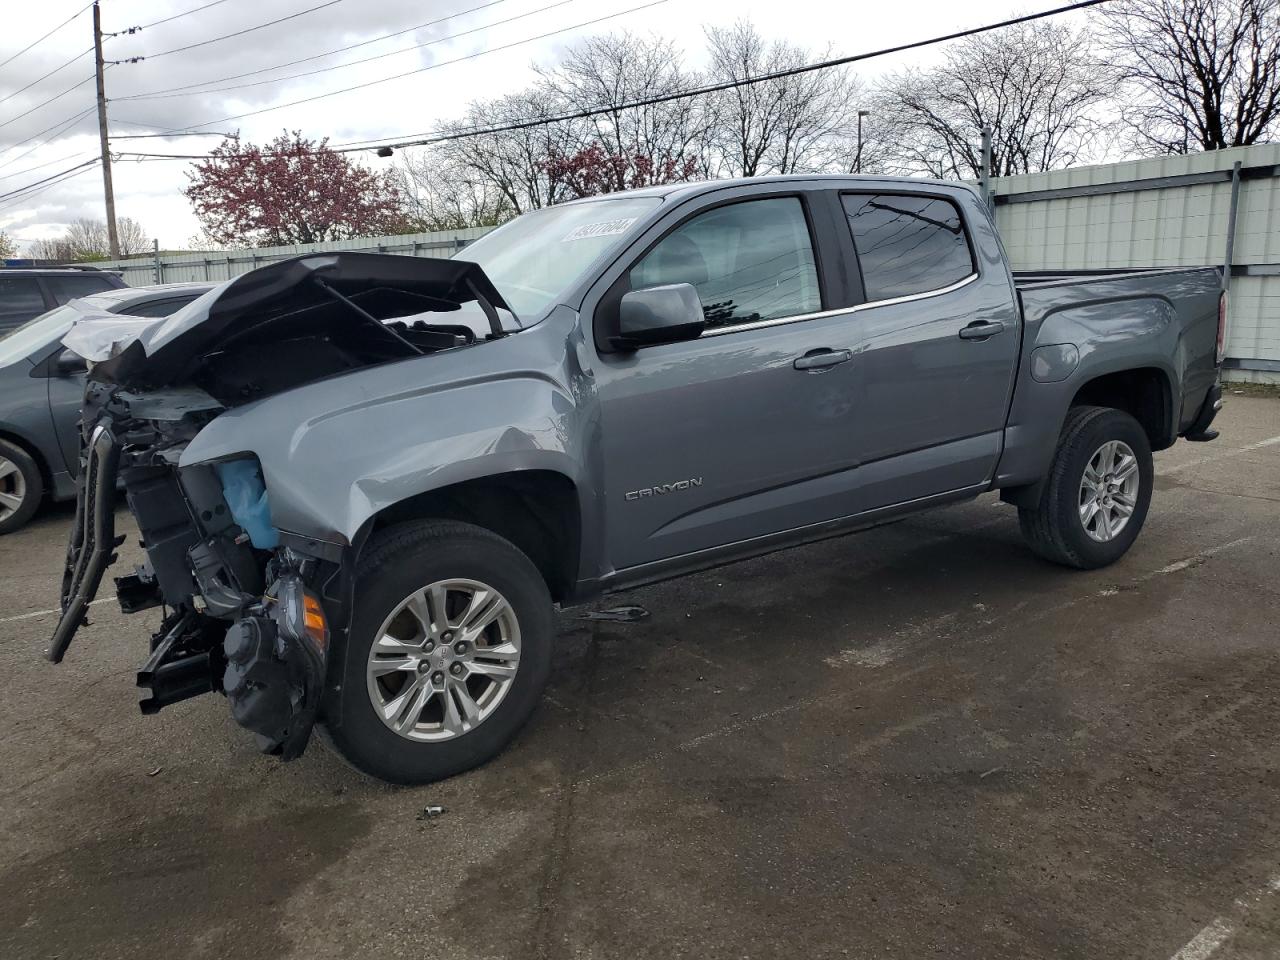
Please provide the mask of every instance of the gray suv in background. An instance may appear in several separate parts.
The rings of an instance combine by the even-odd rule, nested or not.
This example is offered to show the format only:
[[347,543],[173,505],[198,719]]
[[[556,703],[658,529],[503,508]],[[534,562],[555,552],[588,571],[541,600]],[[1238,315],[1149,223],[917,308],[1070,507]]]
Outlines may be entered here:
[[663,186],[535,210],[486,235],[453,261],[351,253],[315,254],[269,265],[221,286],[166,320],[131,325],[89,316],[64,341],[93,363],[84,401],[83,477],[50,659],[62,659],[114,554],[113,488],[123,480],[149,563],[115,582],[122,609],[164,611],[137,680],[150,694],[144,713],[207,691],[218,691],[265,751],[298,757],[317,722],[352,764],[387,781],[424,782],[466,770],[499,752],[532,712],[550,671],[554,604],[577,604],[610,592],[880,523],[994,490],[1014,505],[1032,551],[1069,568],[1099,567],[1119,559],[1137,538],[1153,495],[1153,452],[1184,438],[1212,440],[1226,303],[1216,268],[1026,277],[1012,274],[987,207],[965,186],[932,181],[843,177],[786,177]]
[[75,299],[107,290],[126,287],[125,281],[117,274],[88,267],[58,267],[54,268],[0,268],[0,336],[47,311]]
[[[84,314],[156,318],[166,316],[202,295],[212,284],[163,284],[156,286],[110,288],[60,306],[0,336],[0,536],[25,525],[45,497],[54,500],[74,498],[79,451],[79,410],[83,399],[85,362],[62,348],[61,339]],[[80,275],[70,274],[59,280],[78,280]],[[8,276],[0,272],[0,292]],[[71,290],[74,284],[64,288],[54,284],[53,290]],[[93,280],[113,275],[86,275]]]

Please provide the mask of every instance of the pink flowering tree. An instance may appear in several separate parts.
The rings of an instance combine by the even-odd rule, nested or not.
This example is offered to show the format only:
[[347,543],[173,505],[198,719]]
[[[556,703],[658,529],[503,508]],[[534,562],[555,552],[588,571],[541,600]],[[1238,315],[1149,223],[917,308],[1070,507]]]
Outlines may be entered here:
[[306,243],[401,232],[405,225],[402,197],[388,176],[363,168],[327,146],[327,139],[318,142],[302,138],[300,131],[284,132],[265,147],[243,142],[238,135],[224,139],[208,159],[196,162],[188,173],[189,183],[184,192],[209,238],[220,244],[265,246]]

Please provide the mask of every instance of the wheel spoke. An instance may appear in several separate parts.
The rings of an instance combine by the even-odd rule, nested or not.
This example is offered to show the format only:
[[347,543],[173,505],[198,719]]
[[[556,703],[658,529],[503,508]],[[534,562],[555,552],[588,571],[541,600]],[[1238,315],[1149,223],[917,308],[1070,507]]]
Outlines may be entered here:
[[1131,516],[1136,506],[1136,501],[1125,494],[1116,494],[1113,498],[1116,514],[1122,517],[1127,517]]
[[421,652],[421,643],[401,640],[389,634],[384,634],[376,643],[373,652],[376,656],[416,653]]
[[18,473],[18,468],[13,462],[5,459],[0,459],[0,481],[7,477]]
[[1113,536],[1109,509],[1099,509],[1097,514],[1098,522],[1097,529],[1100,537],[1104,540],[1110,540]]
[[23,498],[17,495],[0,492],[0,504],[9,509],[15,511],[21,507],[23,502]]
[[1095,500],[1091,499],[1081,506],[1080,512],[1082,523],[1087,530],[1098,511],[1098,505]]
[[464,682],[458,681],[451,685],[452,698],[456,700],[460,709],[461,719],[464,730],[470,730],[480,719],[480,709]]
[[415,727],[427,702],[435,692],[427,678],[421,676],[405,685],[405,689],[383,707],[383,714],[397,732],[407,733]]
[[1125,483],[1137,470],[1138,466],[1136,457],[1125,457],[1116,469],[1115,474],[1115,478],[1118,482]]
[[371,661],[369,665],[369,670],[372,675],[379,676],[401,671],[415,671],[419,662],[418,658],[409,656],[377,658]]
[[473,595],[470,603],[461,618],[459,625],[467,639],[472,639],[482,633],[509,608],[505,600],[500,594],[486,590],[477,590]]
[[1096,467],[1095,463],[1100,457],[1096,454],[1086,466],[1084,473],[1084,484],[1088,489],[1093,490],[1101,483],[1102,475]]

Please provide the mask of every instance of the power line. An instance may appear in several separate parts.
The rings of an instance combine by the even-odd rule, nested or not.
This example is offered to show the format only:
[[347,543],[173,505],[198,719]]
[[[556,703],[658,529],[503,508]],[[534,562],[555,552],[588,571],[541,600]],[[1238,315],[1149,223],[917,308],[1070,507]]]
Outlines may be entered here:
[[0,170],[29,155],[47,143],[55,139],[80,120],[96,110],[96,106],[92,106],[71,117],[57,122],[30,137],[0,151],[5,152],[16,149],[24,145],[40,138],[56,128],[60,128],[50,137],[43,141],[37,143],[29,150],[0,164]]
[[[393,149],[434,144],[578,119],[684,99],[843,65],[959,39],[1100,5],[1111,0],[1081,0],[1072,4],[927,39],[739,79],[623,103],[488,127],[476,127],[448,132],[440,130],[408,135],[400,142],[384,143],[388,138],[354,142],[329,149],[339,153],[361,152],[382,145]],[[213,159],[210,155],[126,153],[122,156],[153,159]],[[347,91],[343,90],[208,123],[222,122],[307,102]],[[417,73],[506,48],[498,47],[491,50],[413,71]],[[554,35],[547,34],[506,46],[508,47]],[[347,89],[352,90],[386,81],[382,80]],[[619,16],[645,7],[639,7],[614,15]],[[385,80],[397,79],[411,74],[402,74]]]
[[489,2],[443,17],[424,23],[314,55],[234,75],[211,79],[117,99],[134,99],[151,98],[186,90],[239,79],[316,60],[355,49],[408,33],[427,28],[451,19],[455,19],[480,10],[506,2],[506,0],[489,0]]
[[158,20],[134,28],[139,31],[151,28],[204,10],[222,3],[227,2],[227,0],[214,0],[201,6]]
[[0,174],[0,180],[12,178],[59,163],[63,163],[73,158],[72,156],[65,156],[54,160],[50,160],[40,164],[7,174]]
[[52,97],[5,121],[0,123],[0,128],[5,127],[25,117],[51,103],[65,96],[85,83],[95,79],[96,74],[91,74]]
[[43,75],[20,89],[11,93],[0,99],[0,103],[4,103],[64,69],[93,51],[93,47],[89,47],[52,70]]
[[177,53],[187,51],[246,34],[304,16],[310,13],[335,5],[344,0],[326,0],[328,1],[286,16],[237,31],[157,53],[138,57],[137,60],[151,60]]
[[26,52],[50,37],[59,30],[66,26],[90,8],[94,4],[90,3],[80,9],[69,18],[53,28],[39,38],[6,59],[0,63],[0,67],[3,67]]
[[31,190],[18,197],[13,197],[3,204],[9,206],[28,201],[37,196],[66,182],[92,170],[99,161],[95,158],[90,165],[72,171],[64,175],[59,179]]
[[518,41],[480,51],[473,54],[434,64],[413,70],[317,95],[240,114],[189,125],[186,129],[192,129],[244,118],[303,104],[367,88],[502,51],[603,22],[666,3],[669,0],[653,0],[647,3]]
[[95,157],[91,159],[24,186],[0,195],[0,200],[6,199],[64,176],[69,173],[97,164],[100,160]]
[[269,79],[222,87],[184,92],[159,93],[123,97],[118,100],[161,99],[195,96],[283,82],[363,64],[453,40],[542,13],[577,0],[558,0],[545,6],[494,22],[404,48],[344,63]]

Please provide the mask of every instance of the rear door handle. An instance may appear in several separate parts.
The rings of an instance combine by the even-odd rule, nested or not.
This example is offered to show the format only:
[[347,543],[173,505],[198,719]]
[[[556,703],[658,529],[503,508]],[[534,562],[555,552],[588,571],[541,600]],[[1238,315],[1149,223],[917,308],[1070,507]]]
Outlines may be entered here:
[[983,340],[1000,333],[1004,330],[1004,323],[999,321],[976,321],[959,330],[959,338],[969,340]]
[[794,361],[793,365],[796,370],[820,370],[834,366],[852,359],[853,354],[849,349],[834,350],[827,348],[820,348],[808,352]]

